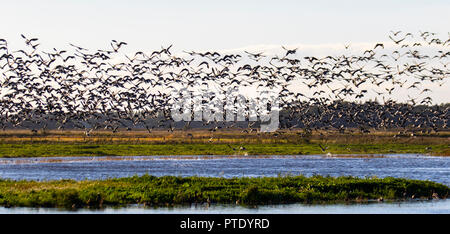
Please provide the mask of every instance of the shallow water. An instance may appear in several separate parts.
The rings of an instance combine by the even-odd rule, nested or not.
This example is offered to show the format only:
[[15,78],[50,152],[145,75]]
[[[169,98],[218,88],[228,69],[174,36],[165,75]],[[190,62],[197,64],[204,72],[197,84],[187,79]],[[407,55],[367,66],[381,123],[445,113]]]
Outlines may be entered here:
[[272,205],[253,207],[248,207],[232,205],[210,205],[212,206],[200,205],[183,206],[156,208],[146,208],[135,205],[121,208],[89,209],[81,209],[74,211],[52,208],[4,208],[0,207],[0,214],[18,214],[22,213],[27,214],[58,214],[67,213],[90,214],[184,214],[275,214],[411,214],[450,214],[450,199],[444,200],[419,201],[397,202],[374,202],[362,204],[339,204],[317,205],[298,204],[280,205]]
[[[232,177],[242,177],[275,176],[288,174],[295,175],[302,174],[308,176],[316,174],[335,176],[350,176],[363,177],[376,176],[381,178],[387,176],[435,181],[450,186],[450,157],[440,157],[411,154],[392,154],[390,155],[335,155],[330,157],[325,155],[295,156],[147,156],[125,157],[63,157],[41,158],[8,158],[0,159],[0,177],[18,180],[24,179],[31,180],[73,179],[77,180],[92,179],[100,179],[147,174],[158,176],[170,175],[189,176]],[[129,213],[133,214],[150,213],[181,213],[186,214],[193,213],[274,214],[281,213],[285,214],[318,213],[336,214],[350,213],[450,213],[450,199],[445,200],[390,202],[372,202],[364,204],[338,204],[316,205],[296,204],[261,206],[254,208],[232,205],[222,205],[214,204],[210,206],[199,205],[153,208],[145,208],[137,205],[120,208],[107,208],[98,210],[82,209],[74,211],[51,208],[6,208],[0,207],[0,213]]]
[[41,158],[8,158],[0,159],[0,178],[35,180],[73,179],[77,180],[92,179],[100,179],[148,174],[158,176],[171,175],[190,176],[227,177],[243,177],[274,176],[290,174],[295,175],[302,174],[308,176],[316,174],[335,176],[348,176],[365,177],[376,176],[381,178],[390,176],[395,177],[428,180],[450,185],[450,157],[441,157],[412,154],[393,154],[391,155],[344,155],[332,156],[320,155],[298,156],[157,156],[113,157],[63,157]]

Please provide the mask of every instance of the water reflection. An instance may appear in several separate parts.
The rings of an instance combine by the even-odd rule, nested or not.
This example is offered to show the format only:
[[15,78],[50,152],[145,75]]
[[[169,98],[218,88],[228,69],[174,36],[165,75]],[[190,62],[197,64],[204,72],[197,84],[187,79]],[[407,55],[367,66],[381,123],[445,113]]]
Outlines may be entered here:
[[339,204],[317,205],[298,204],[280,205],[273,205],[261,206],[254,208],[232,205],[214,205],[209,206],[203,205],[199,205],[153,208],[146,208],[136,205],[120,208],[108,208],[96,210],[92,209],[81,209],[74,211],[52,208],[0,208],[0,213],[4,214],[13,213],[18,214],[22,213],[31,214],[59,214],[63,213],[98,214],[219,214],[223,213],[242,214],[406,214],[410,213],[419,214],[450,214],[450,199],[444,200],[420,201],[396,202],[386,202],[382,203],[374,202],[362,204]]

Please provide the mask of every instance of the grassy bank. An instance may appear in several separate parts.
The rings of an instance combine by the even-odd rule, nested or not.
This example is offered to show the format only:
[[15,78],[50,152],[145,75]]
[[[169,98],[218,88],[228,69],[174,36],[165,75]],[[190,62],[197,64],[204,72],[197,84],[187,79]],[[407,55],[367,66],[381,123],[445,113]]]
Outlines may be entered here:
[[130,156],[153,155],[261,155],[301,155],[330,153],[335,154],[378,154],[401,153],[418,153],[436,155],[450,155],[450,148],[448,144],[409,144],[405,143],[351,144],[343,144],[329,143],[325,144],[315,143],[304,143],[294,144],[290,143],[278,144],[207,144],[203,143],[183,144],[170,143],[168,144],[101,144],[83,143],[71,144],[49,143],[16,143],[12,144],[0,144],[0,157],[37,157],[60,156]]
[[433,182],[393,178],[382,178],[327,177],[317,176],[310,177],[298,176],[254,178],[234,178],[230,179],[205,177],[157,177],[146,175],[145,176],[95,181],[81,181],[65,180],[41,182],[0,180],[0,205],[8,207],[14,206],[35,207],[59,207],[74,208],[85,207],[96,208],[104,206],[112,206],[134,204],[142,204],[158,206],[167,205],[196,203],[249,204],[276,204],[300,202],[305,203],[351,201],[362,201],[370,199],[408,199],[412,196],[427,199],[433,197],[446,198],[450,193],[450,188],[444,185]]
[[111,156],[154,155],[273,155],[324,154],[328,153],[337,154],[378,154],[401,153],[416,153],[445,156],[450,156],[450,132],[444,132],[425,134],[400,133],[396,131],[382,131],[365,134],[354,133],[348,134],[342,134],[335,132],[316,132],[309,134],[299,131],[288,131],[272,133],[243,133],[239,131],[223,131],[211,132],[203,130],[195,131],[155,131],[151,133],[140,131],[124,131],[113,133],[100,131],[94,132],[88,137],[81,131],[51,131],[35,133],[22,130],[9,130],[0,132],[0,157],[35,157],[58,156]]

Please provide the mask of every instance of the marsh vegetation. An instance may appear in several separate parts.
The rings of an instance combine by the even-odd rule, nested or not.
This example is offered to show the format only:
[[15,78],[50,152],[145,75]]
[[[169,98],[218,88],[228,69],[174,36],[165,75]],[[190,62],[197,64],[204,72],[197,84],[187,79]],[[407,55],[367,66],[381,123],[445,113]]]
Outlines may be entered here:
[[265,204],[310,203],[364,201],[377,199],[381,201],[386,200],[401,200],[415,198],[428,199],[446,198],[450,192],[450,188],[437,182],[392,178],[373,178],[306,176],[288,176],[249,178],[180,177],[170,176],[158,177],[145,175],[115,179],[77,181],[71,180],[43,181],[44,182],[27,181],[0,180],[0,205],[8,207],[16,206],[35,207],[54,207],[77,208],[83,207],[98,208],[105,206],[119,206],[133,204],[142,204],[152,206],[164,206],[178,204],[205,203],[240,204],[246,205]]
[[450,154],[450,135],[446,132],[428,135],[417,134],[413,136],[396,132],[377,132],[369,134],[341,134],[329,132],[319,132],[312,134],[307,134],[301,131],[292,131],[273,133],[241,133],[237,131],[220,131],[212,133],[204,130],[189,133],[182,131],[178,132],[156,131],[152,134],[137,131],[133,132],[126,131],[113,134],[106,132],[93,132],[90,137],[84,136],[82,131],[54,131],[31,134],[27,131],[5,131],[0,134],[0,157],[34,157],[57,156],[132,156],[155,155],[284,155],[334,154],[376,154],[399,153],[415,153],[445,156]]

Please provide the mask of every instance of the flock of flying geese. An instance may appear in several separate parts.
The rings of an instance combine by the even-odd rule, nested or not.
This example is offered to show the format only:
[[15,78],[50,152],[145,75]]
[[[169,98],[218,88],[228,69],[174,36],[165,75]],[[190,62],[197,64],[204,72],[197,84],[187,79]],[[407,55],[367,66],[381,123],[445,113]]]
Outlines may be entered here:
[[[70,43],[71,50],[40,51],[39,39],[23,36],[26,48],[12,51],[6,39],[0,39],[0,124],[2,128],[26,128],[33,131],[53,125],[57,129],[72,128],[83,129],[87,135],[95,129],[108,129],[114,132],[125,129],[144,128],[150,131],[163,128],[173,132],[177,127],[171,119],[170,108],[174,102],[172,92],[184,88],[194,91],[216,93],[202,101],[202,105],[210,105],[211,101],[234,87],[243,93],[250,89],[278,90],[280,105],[280,127],[286,129],[327,129],[343,131],[358,129],[365,132],[375,129],[401,128],[406,130],[437,131],[448,128],[450,105],[433,105],[430,85],[443,86],[450,73],[448,65],[450,39],[439,39],[435,33],[421,32],[417,34],[391,31],[388,42],[378,43],[362,51],[354,52],[351,45],[346,45],[343,53],[319,57],[303,55],[299,49],[281,46],[282,54],[271,55],[264,52],[244,51],[240,53],[226,53],[214,51],[185,51],[177,55],[171,52],[171,46],[147,53],[140,51],[133,54],[122,54],[124,58],[119,58],[120,50],[128,43],[112,40],[108,49],[92,51]],[[222,128],[242,127],[245,132],[254,131],[257,124],[249,122],[246,126],[216,121],[203,121],[202,125],[213,131]],[[409,97],[407,102],[397,102],[393,97],[400,94]],[[189,121],[180,128],[185,129],[192,128]]]

